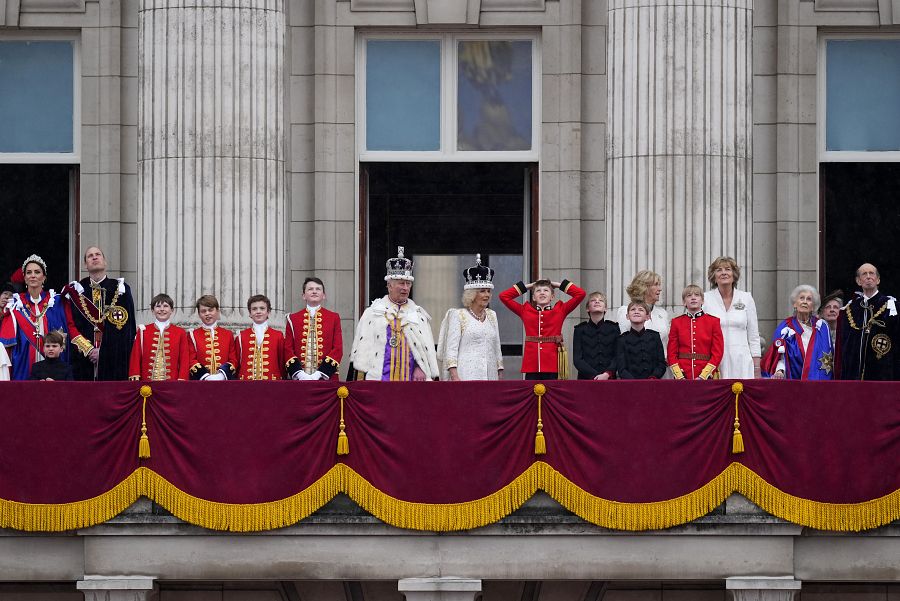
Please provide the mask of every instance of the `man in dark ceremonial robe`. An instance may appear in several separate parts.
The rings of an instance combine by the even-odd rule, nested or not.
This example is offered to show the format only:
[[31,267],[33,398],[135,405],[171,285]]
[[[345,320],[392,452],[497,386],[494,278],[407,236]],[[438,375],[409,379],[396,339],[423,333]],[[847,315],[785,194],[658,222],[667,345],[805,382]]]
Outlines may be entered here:
[[895,298],[879,291],[880,275],[875,265],[865,263],[856,270],[856,282],[861,289],[842,310],[838,319],[835,355],[835,379],[886,381],[900,379],[900,353],[896,347],[900,340],[900,318],[897,311]]
[[73,352],[71,360],[76,381],[105,380],[127,380],[129,359],[136,332],[134,303],[130,287],[124,282],[124,278],[113,279],[107,276],[107,261],[102,250],[94,245],[85,251],[84,260],[89,276],[79,281],[73,281],[64,288],[63,293],[67,301],[71,342],[78,352]]

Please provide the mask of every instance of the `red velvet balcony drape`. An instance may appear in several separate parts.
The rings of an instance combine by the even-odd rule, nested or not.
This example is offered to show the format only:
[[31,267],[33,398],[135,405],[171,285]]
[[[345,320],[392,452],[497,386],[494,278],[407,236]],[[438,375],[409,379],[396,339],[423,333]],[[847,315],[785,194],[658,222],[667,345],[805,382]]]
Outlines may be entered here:
[[112,518],[140,496],[150,497],[184,520],[210,528],[238,531],[276,528],[301,520],[343,491],[380,519],[401,527],[431,530],[465,529],[491,523],[512,512],[540,488],[589,522],[612,528],[636,530],[677,525],[706,514],[733,492],[740,492],[776,516],[816,528],[858,531],[900,519],[900,387],[891,383],[747,381],[737,403],[744,452],[733,453],[736,400],[729,382],[605,382],[549,381],[539,406],[546,454],[535,454],[539,403],[531,382],[348,383],[342,411],[350,453],[337,455],[341,404],[337,383],[259,382],[154,382],[145,409],[150,458],[138,458],[143,404],[137,383],[3,383],[0,387],[0,527],[50,531],[86,527]]

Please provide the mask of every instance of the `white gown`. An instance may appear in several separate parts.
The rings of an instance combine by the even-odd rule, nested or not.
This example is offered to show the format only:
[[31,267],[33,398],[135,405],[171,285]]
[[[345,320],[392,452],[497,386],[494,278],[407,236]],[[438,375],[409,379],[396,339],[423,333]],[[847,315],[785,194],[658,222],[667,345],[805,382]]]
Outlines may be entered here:
[[724,338],[724,354],[719,369],[722,379],[754,379],[753,357],[761,357],[761,344],[755,303],[749,292],[734,289],[731,307],[726,311],[723,299],[717,288],[705,292],[703,310],[707,313],[719,318]]
[[10,370],[11,364],[7,353],[4,346],[0,343],[0,381],[6,381],[10,380]]
[[497,318],[494,311],[486,308],[487,318],[482,322],[474,318],[467,309],[450,309],[446,313],[440,329],[438,345],[438,359],[441,364],[441,380],[449,380],[449,369],[455,366],[460,380],[498,380],[498,370],[503,369],[503,364]]

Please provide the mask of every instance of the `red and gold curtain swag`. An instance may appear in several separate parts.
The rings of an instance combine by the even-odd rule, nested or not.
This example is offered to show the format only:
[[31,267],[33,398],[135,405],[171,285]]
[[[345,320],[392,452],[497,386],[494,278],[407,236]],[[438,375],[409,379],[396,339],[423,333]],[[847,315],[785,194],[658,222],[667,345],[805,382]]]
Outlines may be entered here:
[[163,382],[142,389],[134,383],[2,383],[0,403],[0,527],[37,531],[59,531],[87,527],[112,518],[141,496],[149,497],[181,519],[213,530],[250,531],[278,528],[304,519],[342,491],[379,519],[402,528],[441,531],[467,529],[493,523],[517,509],[540,488],[586,521],[612,529],[635,530],[664,528],[692,521],[714,509],[732,492],[741,493],[773,515],[817,529],[856,531],[876,527],[900,518],[900,388],[891,383],[797,382],[605,382],[554,381],[536,385],[520,381],[424,383],[336,382]]

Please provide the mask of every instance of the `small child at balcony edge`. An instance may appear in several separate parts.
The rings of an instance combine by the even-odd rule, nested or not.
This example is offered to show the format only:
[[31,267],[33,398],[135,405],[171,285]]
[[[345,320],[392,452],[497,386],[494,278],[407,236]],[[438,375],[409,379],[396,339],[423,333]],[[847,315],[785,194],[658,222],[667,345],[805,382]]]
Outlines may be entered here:
[[616,358],[617,376],[621,379],[659,379],[666,373],[666,361],[661,338],[657,332],[644,327],[645,322],[649,319],[650,311],[649,307],[644,301],[631,301],[627,307],[627,315],[631,326],[629,330],[621,335],[617,341]]
[[65,342],[65,335],[58,331],[51,331],[43,337],[43,350],[44,360],[36,362],[32,365],[30,380],[63,381],[74,380],[73,371],[71,365],[61,360],[60,355]]

